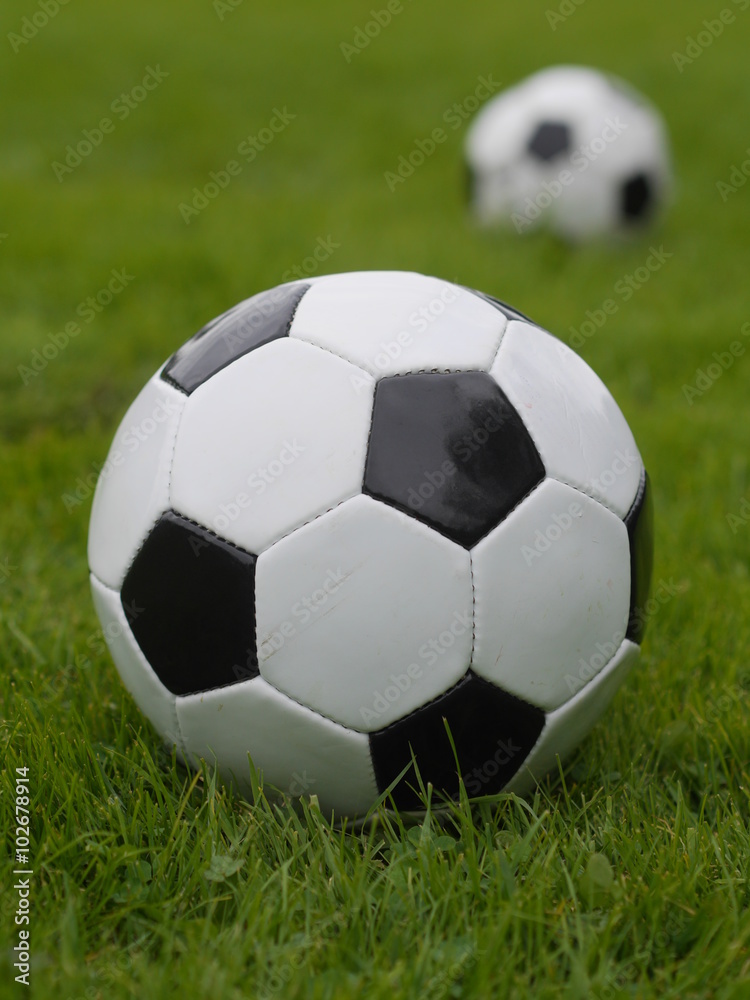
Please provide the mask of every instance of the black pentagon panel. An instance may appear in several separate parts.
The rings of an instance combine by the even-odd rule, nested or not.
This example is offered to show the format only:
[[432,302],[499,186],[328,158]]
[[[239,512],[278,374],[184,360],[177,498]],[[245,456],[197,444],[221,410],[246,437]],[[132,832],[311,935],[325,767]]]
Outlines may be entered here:
[[535,322],[518,310],[503,301],[496,298],[485,293],[466,286],[462,286],[466,290],[471,292],[482,299],[502,313],[510,320],[519,320],[532,323]]
[[[412,749],[423,782],[453,798],[458,796],[460,774],[470,797],[499,793],[519,769],[538,739],[545,722],[544,711],[513,696],[469,671],[456,686],[410,715],[377,732],[370,734],[370,748],[379,791],[383,792],[412,759]],[[421,809],[418,787],[413,764],[391,792],[396,805],[400,809]],[[458,765],[445,726],[447,721],[456,748]]]
[[571,130],[567,124],[560,122],[543,122],[536,129],[529,141],[528,146],[529,152],[537,158],[547,162],[571,150]]
[[654,194],[653,183],[646,174],[640,173],[630,178],[623,183],[621,194],[621,211],[625,220],[629,222],[637,222],[645,220],[651,215],[654,205]]
[[544,466],[524,424],[494,379],[485,372],[474,371],[461,373],[425,373],[383,378],[377,383],[363,491],[421,520],[468,549],[489,532],[545,477]]
[[225,313],[207,325],[188,341],[169,359],[161,374],[162,379],[189,395],[199,386],[236,359],[273,340],[287,336],[298,304],[310,285],[297,283],[277,287],[256,295]]
[[203,527],[172,511],[167,511],[161,517],[143,544],[127,574],[121,592],[123,608],[138,644],[160,680],[173,694],[182,695],[209,690],[259,675],[255,638],[255,613],[254,594],[256,557],[225,541]]
[[625,519],[630,543],[631,578],[631,594],[629,619],[626,637],[636,643],[641,643],[645,631],[646,617],[645,606],[649,598],[653,564],[654,526],[652,491],[649,478],[644,469],[642,473],[637,495]]

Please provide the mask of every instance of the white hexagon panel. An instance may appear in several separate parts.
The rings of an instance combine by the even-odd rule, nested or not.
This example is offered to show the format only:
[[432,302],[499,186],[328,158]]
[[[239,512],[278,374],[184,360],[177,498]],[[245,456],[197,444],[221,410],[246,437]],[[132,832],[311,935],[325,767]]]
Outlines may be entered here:
[[568,680],[586,668],[589,680],[596,671],[591,664],[601,667],[616,653],[627,631],[631,589],[628,533],[623,522],[598,502],[566,485],[547,479],[495,529],[475,547],[472,554],[475,592],[475,643],[472,669],[487,680],[550,712],[568,700],[576,689]]
[[258,553],[280,537],[361,489],[374,386],[372,378],[342,359],[301,342],[281,338],[241,357],[195,390],[188,401],[177,436],[171,477],[171,503],[175,509],[248,551]]
[[530,324],[513,321],[509,325],[491,372],[522,418],[538,449],[548,474],[595,497],[624,519],[637,496],[642,470],[642,461],[629,426],[609,391],[586,363],[567,346],[543,330]]
[[222,774],[246,794],[251,788],[250,758],[258,769],[261,782],[288,795],[317,795],[322,809],[328,811],[365,813],[378,794],[367,736],[349,730],[298,704],[259,677],[232,686],[178,698],[176,708],[185,753],[217,765]]
[[448,690],[466,673],[471,657],[473,616],[469,552],[412,518],[367,496],[351,499],[275,544],[259,557],[256,572],[256,625],[259,670],[269,683],[315,711],[354,730],[367,732],[385,727]]
[[[454,284],[418,274],[397,272],[364,272],[323,277],[316,282],[301,302],[290,328],[290,336],[309,342],[348,359],[374,376],[393,375],[409,372],[484,369],[489,366],[497,350],[507,322],[505,315],[472,292]],[[461,338],[454,336],[457,329],[461,329]]]

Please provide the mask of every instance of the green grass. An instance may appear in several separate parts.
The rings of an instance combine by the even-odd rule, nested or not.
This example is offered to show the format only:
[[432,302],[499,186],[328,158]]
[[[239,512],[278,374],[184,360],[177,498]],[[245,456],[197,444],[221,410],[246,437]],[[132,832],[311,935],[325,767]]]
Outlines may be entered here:
[[[551,31],[544,4],[408,2],[389,27],[348,64],[340,49],[369,18],[370,4],[242,4],[220,20],[210,2],[112,5],[72,0],[17,54],[5,38],[38,8],[28,0],[10,0],[3,6],[0,123],[0,346],[0,609],[3,856],[0,860],[0,997],[18,996],[9,951],[15,943],[11,805],[15,767],[28,765],[32,791],[32,994],[68,998],[413,997],[708,997],[733,1000],[750,996],[750,920],[748,916],[750,708],[750,524],[726,522],[750,493],[747,451],[749,354],[689,406],[683,391],[750,319],[747,289],[748,188],[722,201],[715,184],[748,155],[747,11],[699,58],[680,73],[671,56],[719,10],[688,0],[672,11],[642,0],[620,5],[587,2]],[[301,810],[240,801],[206,774],[190,777],[168,757],[122,687],[107,654],[95,652],[97,624],[88,591],[85,547],[90,496],[69,511],[62,500],[102,464],[117,422],[143,382],[185,337],[235,301],[276,283],[327,236],[340,244],[320,271],[405,267],[468,283],[511,301],[564,339],[659,245],[674,256],[580,350],[614,392],[633,428],[654,482],[657,534],[655,577],[676,592],[652,616],[641,666],[559,779],[548,781],[526,800],[499,797],[409,826],[383,815],[365,832],[334,830],[308,801]],[[660,230],[627,247],[565,249],[543,236],[520,240],[480,234],[466,224],[459,190],[461,129],[391,195],[382,176],[488,74],[508,84],[546,63],[585,62],[619,72],[657,100],[672,128],[679,182],[676,202]],[[199,217],[186,226],[177,208],[234,156],[238,143],[267,124],[276,106],[297,116]],[[156,64],[170,74],[71,175],[58,182],[50,166]],[[17,371],[107,283],[112,269],[126,269],[135,279],[26,386]]]

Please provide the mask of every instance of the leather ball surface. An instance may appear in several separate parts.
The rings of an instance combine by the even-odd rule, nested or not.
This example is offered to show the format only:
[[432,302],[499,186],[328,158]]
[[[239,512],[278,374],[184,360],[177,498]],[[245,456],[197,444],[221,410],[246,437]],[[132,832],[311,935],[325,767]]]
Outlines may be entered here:
[[250,788],[250,756],[265,785],[292,796],[316,794],[322,808],[343,815],[362,815],[406,768],[391,794],[399,808],[418,808],[412,751],[424,783],[456,797],[461,779],[471,796],[526,789],[582,740],[638,657],[651,569],[650,489],[640,455],[624,417],[602,382],[574,352],[513,309],[479,292],[415,273],[361,271],[281,285],[238,304],[187,341],[148,382],[121,422],[97,486],[90,523],[89,558],[94,602],[117,669],[141,710],[188,763],[204,757],[242,790]]

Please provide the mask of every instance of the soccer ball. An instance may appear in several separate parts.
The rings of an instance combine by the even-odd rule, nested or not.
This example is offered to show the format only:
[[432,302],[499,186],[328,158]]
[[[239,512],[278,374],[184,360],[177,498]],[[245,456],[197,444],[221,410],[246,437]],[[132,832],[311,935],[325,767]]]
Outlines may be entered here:
[[647,100],[622,80],[588,68],[563,66],[542,70],[492,99],[478,112],[468,130],[465,146],[470,205],[480,222],[505,224],[520,233],[543,225],[571,241],[636,230],[651,222],[667,198],[671,173],[666,128],[660,115]]
[[98,482],[91,515],[89,553],[94,603],[121,677],[145,715],[190,764],[205,758],[245,792],[252,786],[250,760],[265,785],[292,796],[315,794],[322,808],[351,816],[365,813],[390,785],[397,808],[419,808],[412,750],[424,784],[456,797],[462,779],[470,796],[526,789],[578,743],[603,710],[639,653],[651,565],[652,533],[648,479],[628,425],[605,386],[575,353],[520,314],[489,296],[434,278],[402,272],[362,272],[289,283],[249,298],[204,327],[160,368],[128,409]]

